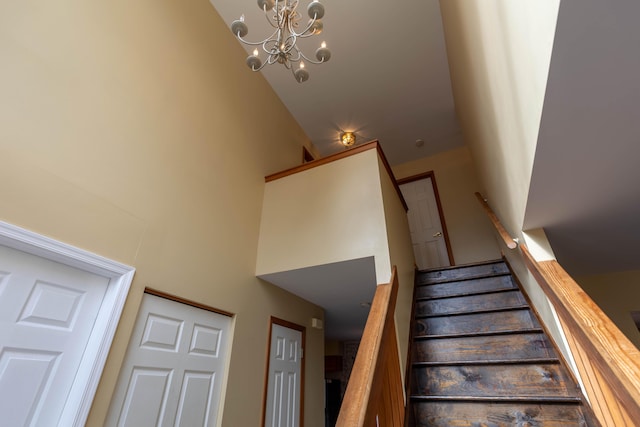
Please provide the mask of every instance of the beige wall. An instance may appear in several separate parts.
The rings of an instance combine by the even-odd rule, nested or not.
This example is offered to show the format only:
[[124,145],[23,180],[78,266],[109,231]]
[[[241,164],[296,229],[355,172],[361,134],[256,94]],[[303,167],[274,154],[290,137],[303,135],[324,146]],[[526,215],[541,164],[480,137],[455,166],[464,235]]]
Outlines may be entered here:
[[0,219],[136,267],[136,274],[87,425],[102,426],[145,285],[237,314],[223,422],[224,426],[256,426],[261,420],[269,315],[307,326],[305,426],[323,426],[323,332],[310,328],[310,317],[324,318],[322,309],[255,278],[256,252],[265,175],[301,163],[301,145],[309,141],[260,74],[251,73],[244,64],[245,54],[207,0],[112,2],[75,1],[46,3],[6,2],[0,6],[0,91],[2,95],[0,137]]
[[629,339],[634,344],[640,349],[640,333],[630,315],[630,311],[640,311],[640,270],[634,270],[598,275],[586,276],[578,277],[576,280],[580,285],[617,326]]
[[401,373],[404,379],[406,366],[411,320],[411,314],[413,302],[414,274],[414,259],[407,215],[392,179],[387,172],[382,160],[378,159],[382,192],[384,204],[386,231],[388,241],[390,262],[392,266],[396,266],[399,285],[396,303],[395,318],[401,368]]
[[539,128],[559,4],[559,0],[550,0],[531,2],[515,2],[508,0],[444,0],[440,2],[455,101],[464,136],[476,163],[481,181],[492,206],[511,233],[519,233],[522,227]]
[[314,266],[374,256],[377,284],[388,283],[391,273],[382,194],[380,187],[380,178],[376,149],[371,149],[357,154],[269,182],[265,190],[256,272],[260,276]]
[[[515,2],[507,0],[442,0],[440,3],[455,101],[464,136],[476,164],[484,195],[510,234],[523,240],[522,228],[539,129],[559,5],[559,0],[528,2]],[[552,310],[544,293],[526,269],[518,252],[505,250],[505,254],[556,342],[566,355],[567,350]]]
[[469,149],[465,147],[455,149],[402,164],[393,167],[394,175],[399,179],[424,173],[433,170],[439,194],[452,249],[455,264],[464,264],[500,258],[501,256],[491,225],[473,193],[482,189]]

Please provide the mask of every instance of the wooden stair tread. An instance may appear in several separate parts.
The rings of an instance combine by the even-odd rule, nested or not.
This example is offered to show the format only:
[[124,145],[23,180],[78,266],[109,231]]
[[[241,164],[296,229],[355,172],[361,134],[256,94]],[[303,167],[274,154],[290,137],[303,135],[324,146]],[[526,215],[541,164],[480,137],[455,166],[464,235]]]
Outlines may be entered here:
[[519,364],[548,364],[561,363],[558,358],[552,357],[554,358],[541,358],[519,359],[499,359],[477,360],[462,360],[438,362],[431,361],[413,362],[411,366],[455,366],[478,365],[496,365]]
[[423,427],[443,427],[447,426],[466,427],[477,427],[481,426],[502,427],[546,426],[561,427],[573,427],[589,425],[581,405],[576,402],[492,402],[452,401],[426,401],[415,399],[410,401],[412,408],[411,415],[414,419],[406,426]]
[[461,360],[465,361],[478,360],[546,358],[558,357],[549,340],[544,333],[528,333],[513,335],[502,335],[442,338],[434,340],[424,340],[414,341],[412,348],[412,360],[416,362],[424,362],[428,361],[439,362]]
[[440,283],[461,280],[465,280],[483,277],[487,277],[494,275],[509,274],[510,272],[504,261],[490,263],[466,266],[462,266],[455,268],[443,269],[417,272],[418,282],[422,284],[429,283]]
[[472,332],[466,332],[443,334],[424,335],[420,335],[414,336],[414,340],[442,339],[449,338],[461,338],[472,337],[487,336],[510,335],[533,333],[542,333],[544,332],[542,328],[528,328],[526,329],[492,331]]
[[492,312],[461,314],[453,317],[447,316],[438,316],[415,319],[413,325],[414,337],[425,335],[442,335],[458,333],[473,333],[496,332],[538,328],[541,326],[528,306],[518,309]]
[[478,279],[484,278],[488,278],[502,276],[506,276],[510,273],[502,272],[493,272],[495,273],[485,274],[480,273],[476,274],[471,274],[467,276],[463,277],[439,278],[430,278],[424,277],[419,279],[420,281],[416,286],[429,286],[439,284],[445,284],[457,282],[461,282]]
[[525,304],[513,306],[507,307],[502,307],[482,309],[473,310],[469,311],[462,311],[442,313],[438,313],[420,314],[415,316],[416,319],[425,318],[435,317],[454,316],[465,315],[469,314],[492,313],[504,311],[520,310],[525,309],[529,309],[529,305]]
[[512,276],[508,273],[493,273],[486,276],[481,276],[464,279],[451,279],[438,282],[427,279],[423,279],[421,283],[419,275],[417,276],[415,285],[419,292],[434,292],[449,291],[461,288],[481,288],[487,286],[513,285]]
[[495,309],[510,308],[516,306],[527,305],[527,301],[518,289],[496,293],[491,293],[482,295],[458,296],[449,298],[415,302],[415,312],[418,315],[433,314],[443,314],[467,312],[474,312],[485,309]]
[[431,272],[436,271],[452,270],[462,268],[487,265],[493,264],[504,263],[504,259],[500,258],[496,259],[473,262],[469,263],[452,265],[447,266],[435,267],[419,270],[415,270],[419,273]]
[[427,301],[448,299],[460,297],[476,296],[497,293],[516,291],[519,289],[511,286],[510,288],[495,288],[484,290],[468,291],[468,292],[453,294],[438,296],[430,296],[418,297],[414,300],[417,302],[422,301]]
[[467,396],[445,395],[412,395],[410,395],[410,400],[431,401],[457,401],[490,402],[526,402],[549,403],[566,403],[581,404],[583,400],[579,397],[571,396],[546,396],[542,395],[538,396]]
[[527,364],[501,365],[431,366],[414,366],[410,391],[411,395],[439,396],[437,395],[458,396],[491,397],[497,396],[510,397],[554,396],[559,397],[580,397],[577,387],[568,373],[564,371],[560,365],[555,363],[532,365]]

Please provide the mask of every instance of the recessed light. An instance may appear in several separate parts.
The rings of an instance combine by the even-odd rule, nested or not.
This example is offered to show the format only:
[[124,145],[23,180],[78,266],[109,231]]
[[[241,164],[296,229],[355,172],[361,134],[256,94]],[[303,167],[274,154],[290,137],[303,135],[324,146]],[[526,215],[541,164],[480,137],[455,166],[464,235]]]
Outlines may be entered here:
[[424,146],[425,141],[422,139],[417,139],[415,142],[416,147],[420,147]]

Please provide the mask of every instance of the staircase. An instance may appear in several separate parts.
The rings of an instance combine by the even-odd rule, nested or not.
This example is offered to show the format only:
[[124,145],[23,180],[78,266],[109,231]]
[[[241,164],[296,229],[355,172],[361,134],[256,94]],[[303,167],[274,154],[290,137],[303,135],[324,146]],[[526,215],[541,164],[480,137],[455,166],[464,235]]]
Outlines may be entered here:
[[407,425],[411,427],[440,426],[470,427],[599,426],[590,409],[582,400],[582,394],[547,336],[504,262],[496,261],[480,264],[417,272],[414,307],[412,357]]

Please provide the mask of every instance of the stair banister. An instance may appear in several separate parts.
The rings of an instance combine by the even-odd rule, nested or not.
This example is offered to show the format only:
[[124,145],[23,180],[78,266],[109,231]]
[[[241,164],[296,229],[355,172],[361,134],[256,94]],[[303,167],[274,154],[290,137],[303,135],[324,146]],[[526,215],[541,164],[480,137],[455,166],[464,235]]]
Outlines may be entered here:
[[377,286],[375,294],[342,404],[336,427],[384,426],[401,426],[404,421],[404,398],[394,319],[394,314],[398,288],[398,280],[395,265],[390,283]]
[[[579,350],[584,353],[580,356],[586,364],[577,366],[582,377],[596,375],[595,384],[589,387],[585,391],[597,416],[602,424],[616,426],[629,425],[630,420],[640,420],[640,351],[617,327],[562,267],[556,260],[536,262],[525,244],[520,243],[521,254],[529,270],[556,309],[570,342],[577,343]],[[502,231],[509,236],[497,217],[480,194],[475,193],[482,204],[499,234],[505,240]],[[574,352],[577,346],[571,346]]]

